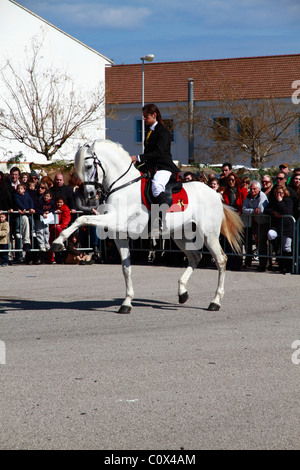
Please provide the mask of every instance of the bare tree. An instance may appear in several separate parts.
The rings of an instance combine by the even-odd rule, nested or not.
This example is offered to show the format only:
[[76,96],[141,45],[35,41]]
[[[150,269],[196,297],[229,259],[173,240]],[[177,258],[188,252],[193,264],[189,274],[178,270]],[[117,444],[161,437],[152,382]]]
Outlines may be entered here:
[[[269,96],[258,99],[248,99],[243,96],[241,84],[235,87],[233,82],[227,83],[220,79],[220,85],[218,89],[214,89],[213,93],[216,98],[217,108],[198,103],[194,108],[193,124],[197,151],[206,156],[208,160],[224,158],[224,154],[233,160],[239,155],[244,154],[249,156],[252,167],[259,168],[268,160],[277,155],[288,152],[295,152],[298,142],[297,136],[289,128],[300,117],[290,100],[285,100],[272,97],[271,92]],[[178,106],[172,109],[174,118],[181,128],[184,135],[187,135],[189,116],[187,107]],[[203,79],[201,85],[211,92],[212,90],[208,80]]]
[[0,132],[2,137],[17,141],[45,156],[47,160],[51,160],[54,154],[72,137],[85,138],[84,132],[86,128],[101,122],[105,113],[105,103],[104,84],[100,83],[96,88],[83,96],[74,83],[73,79],[68,76],[60,70],[53,70],[42,66],[42,42],[32,41],[32,46],[23,69],[18,69],[9,59],[0,71],[0,79],[5,90],[0,99]]

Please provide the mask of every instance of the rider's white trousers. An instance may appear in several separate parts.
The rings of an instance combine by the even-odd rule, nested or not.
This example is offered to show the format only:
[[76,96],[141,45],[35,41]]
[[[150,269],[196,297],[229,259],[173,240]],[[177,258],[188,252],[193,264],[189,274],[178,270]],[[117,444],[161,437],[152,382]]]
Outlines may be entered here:
[[165,191],[165,187],[169,180],[172,174],[170,171],[164,170],[158,170],[155,174],[152,181],[152,193],[154,197],[157,197],[160,193]]

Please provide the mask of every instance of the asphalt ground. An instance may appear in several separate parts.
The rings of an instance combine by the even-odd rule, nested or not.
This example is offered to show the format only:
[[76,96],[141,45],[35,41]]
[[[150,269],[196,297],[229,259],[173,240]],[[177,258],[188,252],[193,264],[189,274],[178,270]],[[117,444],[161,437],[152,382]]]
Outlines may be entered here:
[[124,283],[120,265],[68,266],[64,265],[18,266],[0,268],[1,281],[0,326],[0,450],[28,449],[37,450],[139,450],[268,449],[300,449],[300,407],[299,402],[300,346],[295,350],[295,341],[300,340],[299,307],[300,275],[284,275],[277,273],[227,272],[222,308],[218,313],[206,310],[216,289],[217,273],[216,269],[197,269],[189,281],[189,302],[179,306],[177,298],[177,282],[183,268],[155,266],[133,266],[133,277],[136,295],[130,315],[116,313],[124,295]]

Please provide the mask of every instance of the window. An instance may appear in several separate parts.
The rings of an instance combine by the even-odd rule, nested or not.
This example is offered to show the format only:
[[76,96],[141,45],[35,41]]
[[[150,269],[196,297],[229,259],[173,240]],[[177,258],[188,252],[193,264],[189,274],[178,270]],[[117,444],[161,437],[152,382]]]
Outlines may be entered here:
[[[135,123],[135,142],[137,143],[141,143],[142,141],[142,121],[141,119],[137,119]],[[173,119],[164,119],[163,121],[166,127],[167,127],[171,134],[171,141],[173,142],[175,141],[174,124]]]
[[213,118],[213,124],[214,136],[215,140],[224,141],[225,141],[229,140],[230,136],[230,119],[228,118],[223,117]]
[[135,139],[136,143],[141,143],[142,141],[142,121],[141,119],[137,119],[135,125],[136,126],[135,133]]

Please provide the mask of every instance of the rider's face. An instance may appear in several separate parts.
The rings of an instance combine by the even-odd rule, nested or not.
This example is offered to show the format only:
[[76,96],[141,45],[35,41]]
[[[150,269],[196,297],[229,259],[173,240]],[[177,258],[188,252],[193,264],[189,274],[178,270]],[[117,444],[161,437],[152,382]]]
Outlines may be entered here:
[[152,126],[156,121],[156,117],[157,117],[156,113],[152,114],[151,114],[144,112],[143,114],[143,118],[146,126]]

